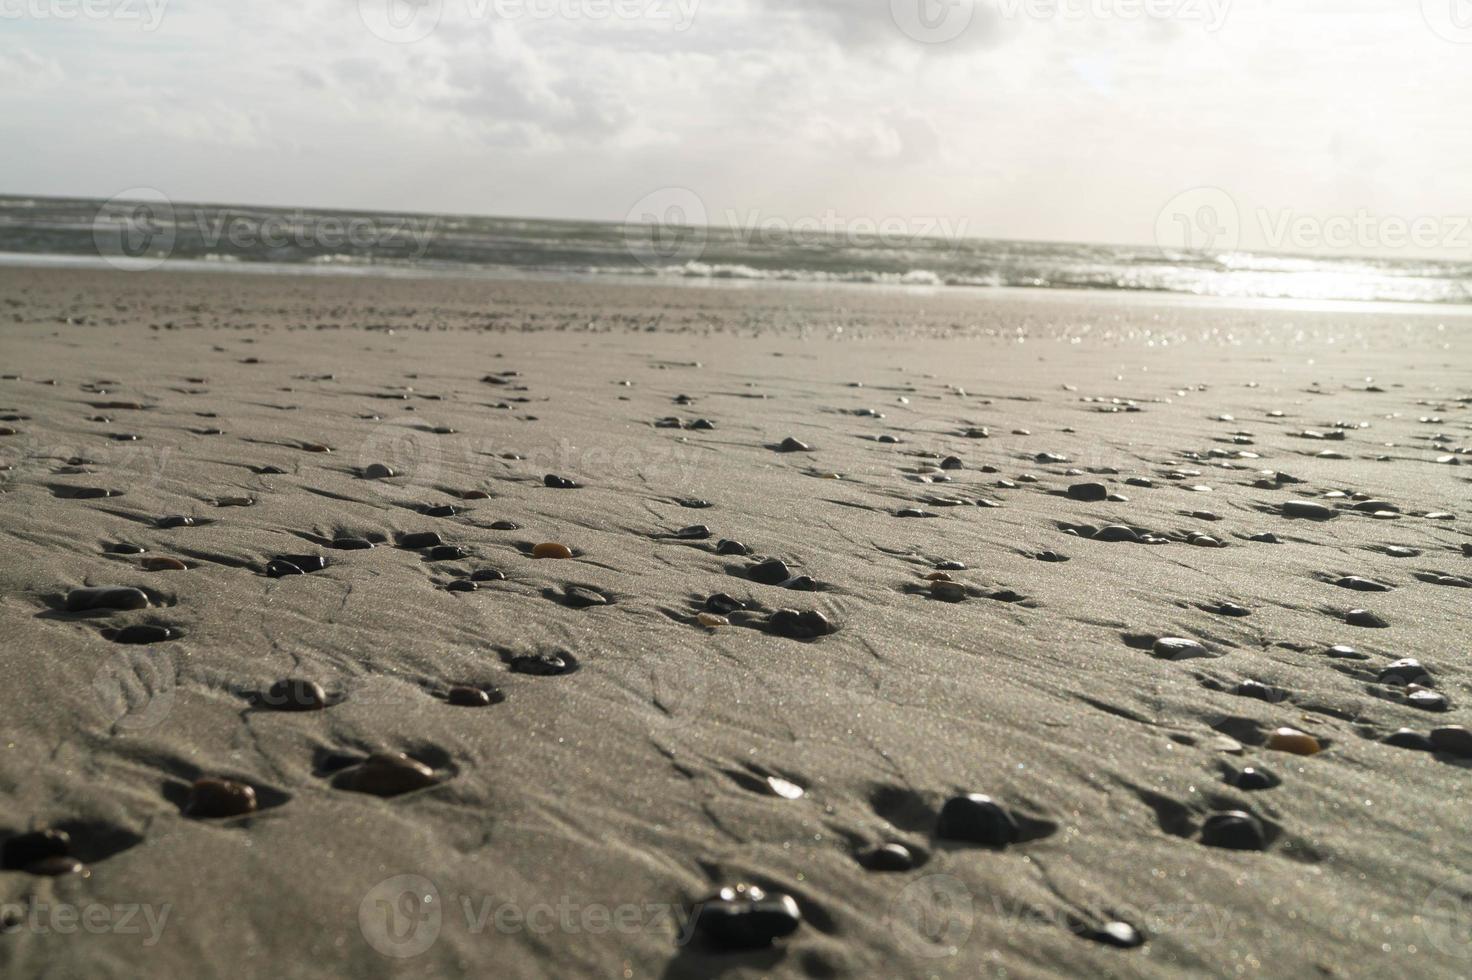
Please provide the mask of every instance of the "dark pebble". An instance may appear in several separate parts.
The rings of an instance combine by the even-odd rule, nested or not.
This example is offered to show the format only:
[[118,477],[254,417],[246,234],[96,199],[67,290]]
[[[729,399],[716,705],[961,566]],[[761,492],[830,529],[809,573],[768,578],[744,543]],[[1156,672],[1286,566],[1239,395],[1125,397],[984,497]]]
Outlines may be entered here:
[[1383,743],[1394,747],[1418,751],[1432,751],[1434,747],[1431,737],[1407,728],[1401,728],[1380,739]]
[[1139,542],[1140,538],[1137,532],[1127,526],[1119,525],[1109,525],[1099,529],[1091,536],[1092,540],[1108,542]]
[[1461,726],[1446,726],[1432,730],[1429,737],[1432,745],[1438,751],[1447,753],[1460,758],[1472,758],[1472,732]]
[[399,546],[408,549],[422,549],[436,546],[442,544],[442,540],[438,533],[433,531],[426,531],[422,532],[414,532],[402,535],[399,539]]
[[507,531],[519,530],[521,526],[511,521],[505,520],[501,520],[492,523],[490,526],[492,530]]
[[692,430],[705,431],[713,430],[717,427],[712,420],[704,418],[697,418],[689,424],[688,428]]
[[748,571],[748,577],[753,581],[764,584],[773,585],[779,585],[792,577],[792,573],[789,567],[779,559],[771,559],[752,566]]
[[778,635],[796,639],[811,639],[827,635],[833,632],[833,627],[829,620],[817,611],[800,611],[789,609],[782,609],[773,613],[768,622],[769,629]]
[[792,437],[787,437],[777,446],[777,451],[786,453],[795,452],[811,452],[811,447],[807,444],[802,442]]
[[478,590],[478,586],[475,581],[467,579],[459,579],[451,582],[446,586],[448,591],[457,592],[473,592]]
[[1375,592],[1385,592],[1390,591],[1390,587],[1371,580],[1356,576],[1348,576],[1337,579],[1334,584],[1339,587],[1356,591]]
[[951,798],[944,804],[937,820],[936,833],[939,837],[1000,848],[1004,847],[1016,841],[1019,831],[1016,821],[1007,810],[990,797],[979,794],[966,794]]
[[1213,611],[1220,615],[1239,618],[1251,615],[1251,610],[1238,604],[1227,602],[1223,602],[1214,607]]
[[704,540],[710,538],[712,535],[711,529],[705,525],[694,525],[683,528],[676,532],[676,538],[683,540]]
[[49,858],[68,857],[71,852],[71,839],[67,832],[56,829],[42,829],[18,834],[7,839],[0,851],[0,866],[7,870],[24,870],[37,863]]
[[582,485],[573,480],[552,474],[547,474],[544,478],[544,485],[549,488],[560,489],[580,489]]
[[363,477],[373,479],[381,479],[392,478],[397,475],[394,470],[384,464],[378,463],[373,463],[363,469]]
[[498,581],[502,581],[506,580],[506,575],[498,569],[486,568],[488,569],[479,569],[472,573],[471,578],[473,582]]
[[118,554],[134,555],[146,553],[146,549],[141,546],[125,543],[118,543],[111,546],[107,549],[109,553]]
[[129,587],[89,587],[70,590],[67,594],[65,604],[67,611],[82,611],[96,609],[131,610],[147,608],[151,603],[147,594],[138,589]]
[[707,509],[713,506],[709,501],[702,499],[692,498],[678,500],[680,506],[690,509]]
[[469,552],[462,547],[454,545],[439,545],[428,550],[426,554],[426,561],[442,561],[463,559],[469,557]]
[[1412,691],[1407,696],[1407,704],[1421,710],[1440,712],[1449,711],[1450,703],[1446,696],[1436,691],[1421,689]]
[[427,505],[421,509],[421,513],[426,516],[438,518],[446,518],[456,516],[459,512],[453,505],[445,504],[440,505]]
[[963,571],[968,567],[962,562],[954,560],[943,560],[935,564],[935,569],[939,571]]
[[789,579],[781,584],[783,588],[795,591],[817,591],[818,587],[817,583],[814,579],[807,575],[800,575]]
[[580,586],[569,586],[564,593],[564,601],[570,606],[577,608],[584,608],[608,605],[610,600],[604,595],[591,589]]
[[79,859],[69,856],[51,856],[43,859],[28,866],[24,870],[33,875],[48,877],[61,877],[73,874],[82,874],[86,872],[86,867]]
[[1433,680],[1429,671],[1415,658],[1405,658],[1387,665],[1380,670],[1377,676],[1378,683],[1404,686],[1416,684],[1428,687],[1433,685]]
[[1206,819],[1201,831],[1201,842],[1208,846],[1227,849],[1260,851],[1266,847],[1267,841],[1263,826],[1257,818],[1243,811],[1228,811],[1213,814]]
[[909,849],[902,844],[891,842],[871,848],[860,856],[860,864],[870,871],[885,872],[902,872],[910,870],[916,866],[916,858]]
[[1121,949],[1132,949],[1143,945],[1146,941],[1144,935],[1131,924],[1121,921],[1112,921],[1096,928],[1083,928],[1080,932],[1081,937],[1109,946]]
[[1259,791],[1274,788],[1280,784],[1280,780],[1269,771],[1254,767],[1245,767],[1234,777],[1233,784],[1238,788],[1245,791]]
[[555,676],[570,673],[576,668],[576,661],[570,654],[563,652],[545,652],[534,654],[516,656],[510,660],[509,665],[514,672],[538,676]]
[[723,555],[746,556],[752,554],[752,549],[740,542],[728,539],[723,539],[718,542],[716,549],[717,554]]
[[725,593],[716,593],[707,598],[704,608],[719,615],[727,615],[733,612],[743,610],[747,607],[744,603]]
[[1044,551],[1033,556],[1038,560],[1046,562],[1057,563],[1065,562],[1069,560],[1067,556],[1051,551]]
[[193,517],[181,515],[172,515],[159,518],[156,522],[156,526],[162,529],[172,529],[195,526],[196,522]]
[[266,565],[265,574],[271,578],[281,578],[290,576],[306,574],[304,570],[291,563],[278,560],[272,560]]
[[1103,483],[1090,483],[1072,484],[1067,490],[1067,497],[1079,501],[1092,502],[1104,501],[1109,496],[1109,491]]
[[169,641],[179,638],[181,634],[174,628],[156,624],[138,624],[111,631],[107,634],[108,638],[117,643],[138,645]]
[[1345,617],[1345,622],[1349,625],[1366,628],[1389,628],[1389,623],[1379,616],[1365,609],[1355,609],[1349,611]]
[[332,781],[335,787],[346,791],[363,793],[383,797],[393,797],[436,785],[438,780],[433,770],[428,766],[402,753],[372,755],[361,764],[340,772]]
[[721,889],[717,895],[700,903],[694,911],[697,930],[708,943],[721,948],[734,949],[757,949],[769,946],[776,940],[793,934],[801,926],[801,913],[795,900],[787,894],[768,894],[756,885],[739,885]]
[[1271,532],[1265,532],[1250,536],[1248,539],[1255,542],[1264,543],[1278,544],[1282,542],[1276,535]]
[[963,468],[963,462],[959,457],[952,455],[944,458],[940,463],[940,468],[947,470],[958,470]]
[[446,697],[447,703],[454,706],[467,707],[488,707],[492,702],[490,694],[481,688],[466,686],[457,686],[450,689]]
[[254,812],[258,806],[256,793],[253,787],[234,781],[212,778],[203,778],[193,782],[185,809],[186,816],[206,819],[235,817]]
[[369,550],[374,548],[374,544],[366,539],[353,537],[343,537],[335,539],[330,543],[329,547],[338,550]]
[[312,681],[300,679],[285,679],[275,682],[260,698],[260,702],[263,706],[282,711],[312,711],[325,709],[328,705],[327,695],[320,685]]
[[1272,687],[1255,680],[1247,680],[1240,683],[1235,690],[1236,695],[1252,698],[1271,703],[1277,703],[1286,699],[1287,693],[1280,689]]

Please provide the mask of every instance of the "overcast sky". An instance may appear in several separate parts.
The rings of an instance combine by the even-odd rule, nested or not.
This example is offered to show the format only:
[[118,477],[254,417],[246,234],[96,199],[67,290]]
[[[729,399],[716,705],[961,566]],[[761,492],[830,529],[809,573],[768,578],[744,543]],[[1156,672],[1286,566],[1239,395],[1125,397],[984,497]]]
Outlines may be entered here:
[[669,185],[693,190],[714,223],[734,214],[788,218],[938,220],[984,237],[1150,243],[1181,192],[1220,187],[1240,217],[1242,245],[1262,248],[1296,216],[1370,218],[1354,235],[1355,251],[1374,251],[1386,219],[1433,221],[1447,230],[1419,252],[1471,259],[1472,232],[1454,226],[1472,212],[1472,0],[1060,0],[918,0],[355,0],[0,0],[0,193],[104,196],[143,185],[175,199],[622,220],[646,194]]

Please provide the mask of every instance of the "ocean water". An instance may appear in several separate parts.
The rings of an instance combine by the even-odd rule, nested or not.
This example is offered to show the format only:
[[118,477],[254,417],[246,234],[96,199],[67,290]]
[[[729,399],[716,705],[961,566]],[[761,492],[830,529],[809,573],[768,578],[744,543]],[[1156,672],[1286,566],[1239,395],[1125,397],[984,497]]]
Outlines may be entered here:
[[934,233],[922,226],[839,229],[739,220],[698,227],[670,221],[629,224],[379,212],[354,212],[173,203],[146,195],[129,201],[80,199],[0,197],[0,252],[15,256],[56,257],[135,268],[182,260],[246,269],[265,264],[308,271],[329,268],[366,274],[546,274],[572,276],[642,276],[674,281],[719,280],[867,283],[927,287],[996,287],[1160,292],[1234,298],[1472,304],[1472,263],[1398,258],[1318,257],[1233,251],[1178,251],[1150,247],[989,240]]

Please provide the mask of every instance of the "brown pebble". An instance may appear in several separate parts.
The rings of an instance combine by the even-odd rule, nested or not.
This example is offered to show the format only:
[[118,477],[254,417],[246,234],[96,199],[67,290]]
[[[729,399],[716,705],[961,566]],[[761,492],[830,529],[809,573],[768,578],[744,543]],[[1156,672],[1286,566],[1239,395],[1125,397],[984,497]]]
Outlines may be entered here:
[[1285,727],[1278,729],[1271,734],[1265,743],[1267,749],[1305,756],[1311,756],[1323,750],[1321,744],[1315,737],[1293,728]]
[[486,707],[492,703],[490,695],[484,689],[468,686],[457,686],[450,689],[447,694],[446,701],[451,705],[465,707]]
[[192,785],[185,811],[187,816],[203,819],[233,817],[254,812],[258,807],[255,789],[243,783],[218,778],[201,778]]
[[710,628],[715,628],[729,625],[730,621],[726,617],[704,612],[697,615],[697,619],[700,625]]
[[90,875],[90,871],[86,867],[79,859],[69,856],[50,856],[27,866],[24,870],[33,875],[49,877],[60,877],[75,874],[85,877]]
[[430,767],[401,753],[375,754],[361,764],[338,774],[332,783],[339,789],[384,797],[396,796],[435,785],[439,781]]
[[557,543],[542,543],[533,547],[531,554],[533,558],[542,559],[569,559],[573,557],[572,550],[565,545]]
[[141,559],[141,566],[144,570],[153,571],[176,570],[187,570],[188,566],[183,562],[175,558],[164,556],[152,556]]

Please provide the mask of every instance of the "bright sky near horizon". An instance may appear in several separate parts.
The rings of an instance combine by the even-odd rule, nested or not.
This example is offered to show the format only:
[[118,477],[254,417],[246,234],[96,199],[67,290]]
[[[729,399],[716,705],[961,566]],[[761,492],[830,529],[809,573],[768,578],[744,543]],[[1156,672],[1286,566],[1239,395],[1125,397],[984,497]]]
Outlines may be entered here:
[[756,218],[936,222],[981,237],[1152,244],[1175,222],[1222,221],[1238,221],[1242,247],[1292,251],[1426,255],[1472,261],[1472,125],[1472,0],[398,0],[0,0],[0,193],[107,197],[139,186],[196,201],[621,220],[660,187],[693,190],[712,224]]

